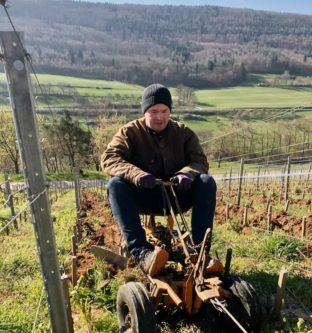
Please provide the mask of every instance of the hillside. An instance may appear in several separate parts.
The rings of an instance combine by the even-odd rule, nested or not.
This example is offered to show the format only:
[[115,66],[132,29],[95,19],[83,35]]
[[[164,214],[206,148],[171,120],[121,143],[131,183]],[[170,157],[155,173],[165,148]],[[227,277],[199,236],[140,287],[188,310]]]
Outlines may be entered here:
[[[248,73],[282,73],[288,69],[291,74],[312,75],[312,21],[310,16],[291,14],[280,14],[269,12],[207,6],[188,7],[180,6],[115,5],[107,3],[96,3],[69,1],[35,0],[16,0],[10,4],[9,11],[18,30],[24,31],[28,51],[32,54],[34,63],[38,71],[56,74],[74,75],[142,84],[158,81],[170,85],[184,84],[195,87],[203,87],[234,84],[243,81]],[[0,16],[0,30],[11,30],[8,20],[4,15]]]

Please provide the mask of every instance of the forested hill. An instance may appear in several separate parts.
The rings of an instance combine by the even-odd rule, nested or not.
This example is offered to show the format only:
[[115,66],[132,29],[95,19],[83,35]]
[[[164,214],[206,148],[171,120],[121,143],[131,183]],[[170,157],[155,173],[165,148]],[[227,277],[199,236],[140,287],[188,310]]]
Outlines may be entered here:
[[[115,5],[107,3],[97,3],[70,1],[36,0],[15,0],[10,3],[9,11],[18,30],[24,31],[28,50],[32,54],[34,63],[38,71],[75,75],[144,84],[157,81],[172,85],[183,84],[195,87],[221,85],[227,85],[243,81],[247,72],[264,73],[281,73],[288,69],[291,74],[312,74],[312,16],[309,16],[207,6],[190,7],[184,6]],[[0,30],[11,30],[7,18],[1,14],[0,19]]]

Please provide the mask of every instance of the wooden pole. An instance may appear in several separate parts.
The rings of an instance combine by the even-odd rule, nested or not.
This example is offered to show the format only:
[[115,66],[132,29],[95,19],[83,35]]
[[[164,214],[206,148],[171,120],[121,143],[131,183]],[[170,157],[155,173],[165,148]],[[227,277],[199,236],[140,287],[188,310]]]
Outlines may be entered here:
[[248,205],[244,205],[244,209],[243,222],[243,226],[247,226],[247,221],[248,209]]
[[80,186],[79,171],[77,167],[75,167],[73,171],[74,173],[74,180],[75,192],[76,206],[77,214],[80,211],[81,207],[81,193]]
[[290,156],[288,156],[287,164],[286,168],[285,181],[285,192],[284,197],[285,201],[287,201],[289,196],[289,185],[290,173],[291,163]]
[[69,329],[69,333],[74,333],[73,321],[71,307],[69,291],[68,284],[68,276],[63,274],[61,277],[62,285],[65,299],[65,303],[67,314],[68,323]]
[[75,256],[77,255],[77,237],[74,235],[73,234],[71,238],[72,244],[72,255]]
[[312,167],[312,163],[310,163],[308,172],[305,184],[304,185],[302,196],[302,198],[304,198],[306,191],[308,187],[309,179]]
[[[10,183],[8,174],[5,170],[4,174],[5,182],[5,196],[6,200],[10,200],[8,202],[9,208],[10,206],[11,218],[12,218],[16,215],[15,213],[13,197],[12,196]],[[13,223],[14,223],[14,227],[17,229],[18,228],[17,221],[16,219]],[[8,233],[8,229],[7,227],[7,231]]]
[[78,261],[77,256],[73,256],[72,259],[72,284],[74,288],[77,284],[77,269]]
[[281,317],[280,316],[283,303],[285,297],[286,283],[288,274],[287,270],[283,269],[282,269],[279,276],[278,283],[275,300],[274,312],[274,316],[277,318]]
[[284,208],[284,212],[287,213],[289,207],[290,201],[291,200],[287,200]]
[[227,201],[226,205],[225,216],[225,221],[227,222],[229,218],[229,204]]
[[259,187],[260,173],[260,166],[258,166],[258,167],[257,179],[256,190],[259,191]]
[[306,217],[303,217],[302,220],[302,228],[301,237],[304,238],[305,238],[306,234]]
[[272,205],[269,205],[267,215],[267,231],[268,233],[271,231],[271,227],[272,211]]
[[228,199],[230,199],[231,190],[231,186],[232,174],[232,168],[231,166],[229,176],[228,191]]
[[240,206],[241,196],[242,184],[244,169],[244,160],[243,158],[241,159],[240,170],[239,182],[237,196],[237,200],[236,202],[237,206]]

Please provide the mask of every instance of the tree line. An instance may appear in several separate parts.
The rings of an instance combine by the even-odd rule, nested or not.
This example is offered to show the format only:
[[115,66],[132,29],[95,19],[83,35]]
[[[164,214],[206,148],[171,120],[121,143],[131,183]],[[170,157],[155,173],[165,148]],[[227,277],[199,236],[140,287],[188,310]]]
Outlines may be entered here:
[[[28,50],[32,55],[35,68],[39,71],[57,74],[82,76],[134,83],[145,85],[155,81],[171,85],[183,84],[192,87],[204,87],[236,84],[245,80],[247,73],[283,73],[286,69],[291,74],[312,75],[312,22],[310,16],[291,14],[281,14],[269,12],[208,6],[165,6],[119,5],[78,1],[56,1],[16,0],[9,9],[19,30],[25,31],[25,37]],[[8,29],[3,19],[0,23],[1,29]]]

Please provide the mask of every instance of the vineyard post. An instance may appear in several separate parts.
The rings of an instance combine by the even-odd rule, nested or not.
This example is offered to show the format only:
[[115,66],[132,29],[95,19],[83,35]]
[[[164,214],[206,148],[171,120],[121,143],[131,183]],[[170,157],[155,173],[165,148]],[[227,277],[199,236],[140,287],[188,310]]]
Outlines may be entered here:
[[289,207],[290,201],[290,200],[287,200],[284,208],[284,212],[286,215]]
[[259,191],[259,186],[260,172],[260,166],[258,166],[257,181],[256,190]]
[[232,168],[231,166],[229,176],[228,191],[228,199],[230,199],[231,187],[232,173]]
[[229,204],[227,201],[226,205],[225,214],[225,221],[227,222],[229,218]]
[[243,221],[243,225],[244,227],[247,226],[248,212],[248,205],[246,204],[245,203],[244,208]]
[[[12,219],[15,215],[15,212],[13,198],[11,194],[11,188],[9,179],[8,174],[5,170],[4,174],[5,182],[5,196],[6,200],[10,200],[8,202],[10,208],[11,214]],[[17,220],[15,220],[14,222],[14,226],[17,230]],[[10,228],[7,228],[7,234],[9,229]]]
[[285,170],[285,166],[283,166],[281,170],[280,186],[280,201],[282,201],[283,194],[284,188],[284,184]]
[[281,317],[280,316],[281,311],[283,303],[283,301],[285,297],[286,283],[288,274],[287,270],[283,269],[282,269],[279,276],[278,283],[275,300],[274,311],[274,316],[277,318]]
[[288,194],[289,190],[289,185],[290,171],[291,165],[290,156],[288,156],[287,164],[285,172],[285,193],[284,198],[286,202],[288,200],[289,192]]
[[306,233],[306,217],[303,217],[302,220],[302,230],[301,235],[304,240]]
[[65,274],[64,273],[61,277],[62,285],[64,293],[67,315],[69,319],[69,331],[70,333],[74,333],[73,320],[71,308],[69,291],[68,284],[68,276]]
[[240,206],[241,196],[242,183],[244,170],[244,160],[243,158],[241,159],[240,170],[239,180],[237,196],[237,200],[236,202],[237,206]]
[[75,192],[76,206],[77,214],[80,211],[81,207],[81,193],[80,186],[79,171],[77,167],[76,166],[73,170],[74,174],[74,180]]
[[271,226],[272,212],[272,205],[270,205],[268,206],[267,217],[267,231],[269,234],[271,230]]
[[4,65],[7,78],[8,87],[13,114],[19,150],[23,164],[23,169],[27,192],[31,210],[33,227],[35,232],[38,252],[45,289],[47,293],[47,299],[52,331],[54,333],[69,333],[69,318],[68,318],[57,255],[55,239],[47,189],[47,184],[42,161],[42,154],[33,106],[33,97],[30,84],[31,83],[27,62],[29,58],[22,44],[23,37],[22,33],[10,32],[0,32],[0,38],[3,54],[5,60]]
[[308,187],[309,179],[312,167],[312,163],[310,163],[308,172],[305,184],[303,189],[302,198],[303,199],[305,195],[305,193]]

